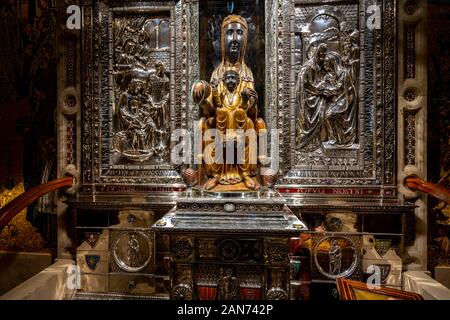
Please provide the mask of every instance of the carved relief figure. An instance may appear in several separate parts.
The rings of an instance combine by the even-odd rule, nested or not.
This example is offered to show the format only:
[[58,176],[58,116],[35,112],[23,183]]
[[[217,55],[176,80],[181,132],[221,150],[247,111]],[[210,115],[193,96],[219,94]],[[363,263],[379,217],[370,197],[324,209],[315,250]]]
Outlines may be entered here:
[[151,97],[152,103],[156,112],[157,126],[162,129],[167,124],[168,118],[168,103],[170,95],[170,74],[165,68],[164,64],[160,62],[155,62],[155,72],[150,73],[147,82],[147,91]]
[[139,257],[140,245],[138,240],[135,234],[131,234],[129,241],[128,240],[127,259],[128,265],[131,267],[139,267],[140,265]]
[[345,31],[341,33],[342,43],[341,49],[342,57],[342,62],[343,66],[349,70],[351,78],[355,86],[357,85],[359,78],[360,50],[358,44],[360,35],[358,30],[354,30],[352,31]]
[[152,109],[152,115],[156,122],[156,135],[152,146],[156,155],[161,159],[168,153],[169,130],[168,129],[169,117],[170,79],[170,74],[165,68],[164,64],[158,61],[155,65],[155,72],[151,73],[147,81],[147,90],[150,94]]
[[330,53],[327,54],[323,64],[324,72],[324,94],[326,99],[326,105],[324,117],[327,135],[327,140],[325,144],[333,145],[336,144],[342,146],[350,146],[356,142],[356,112],[357,106],[356,95],[356,91],[351,78],[350,71],[345,68],[339,66],[339,56]]
[[[344,29],[344,21],[339,25],[336,17],[325,19],[326,14],[320,14],[314,18],[311,24],[315,32],[311,37],[309,45],[306,52],[312,56],[301,66],[296,87],[296,102],[297,108],[296,131],[296,143],[299,149],[308,152],[323,148],[337,147],[342,148],[353,148],[357,142],[358,136],[357,123],[358,95],[357,91],[359,67],[358,31],[335,30],[340,27]],[[333,28],[322,25],[324,21],[333,21]]]
[[299,115],[297,119],[297,135],[296,137],[298,146],[302,148],[309,146],[317,147],[320,142],[320,137],[322,126],[322,120],[325,108],[325,97],[323,84],[319,85],[321,82],[322,67],[326,54],[327,48],[326,44],[320,44],[317,48],[312,58],[303,65],[300,71],[297,84],[297,101],[299,109]]
[[339,274],[341,271],[342,251],[336,239],[333,239],[329,251],[329,273],[334,274]]
[[[264,121],[258,117],[257,94],[254,88],[253,74],[246,64],[244,59],[247,42],[248,27],[245,19],[237,15],[229,15],[222,21],[221,37],[222,61],[212,73],[210,84],[205,81],[199,81],[194,84],[192,90],[192,97],[194,102],[199,105],[201,113],[201,119],[199,123],[199,127],[203,133],[210,129],[216,129],[223,135],[228,129],[245,131],[253,128],[257,133],[262,129],[266,128]],[[220,161],[206,161],[205,167],[208,178],[204,188],[208,190],[215,188],[218,184],[227,185],[235,185],[242,182],[246,189],[255,189],[259,187],[255,178],[256,172],[256,146],[249,148],[249,139],[245,139],[244,159],[230,163],[217,163]],[[237,140],[237,135],[227,138]],[[211,141],[205,142],[205,146],[215,142]],[[212,153],[210,157],[215,157],[216,153]]]
[[122,130],[117,134],[125,147],[123,151],[123,155],[133,160],[146,160],[152,155],[148,148],[153,144],[154,138],[154,131],[156,127],[151,115],[152,107],[152,100],[150,96],[146,94],[144,82],[134,79],[131,83],[129,89],[123,93],[119,100],[118,107],[119,128]]
[[113,34],[115,55],[113,68],[114,74],[114,92],[116,99],[116,134],[114,140],[114,150],[128,160],[142,162],[152,159],[159,161],[166,159],[168,154],[170,101],[170,72],[166,67],[170,62],[170,47],[166,43],[170,37],[170,32],[167,19],[149,18],[145,15],[137,15],[132,18],[119,16],[115,17]]
[[226,268],[225,272],[221,269],[222,275],[219,281],[219,300],[240,300],[240,287],[238,279],[233,274],[233,268]]

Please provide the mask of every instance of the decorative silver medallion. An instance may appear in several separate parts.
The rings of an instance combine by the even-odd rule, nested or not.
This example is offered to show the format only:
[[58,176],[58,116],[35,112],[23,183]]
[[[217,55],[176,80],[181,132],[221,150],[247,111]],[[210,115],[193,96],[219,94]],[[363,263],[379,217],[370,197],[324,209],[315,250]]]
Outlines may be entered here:
[[317,243],[313,251],[314,261],[315,264],[320,273],[329,279],[344,278],[351,276],[357,267],[358,265],[358,253],[355,245],[351,239],[344,237],[337,237],[332,236],[324,238]]
[[119,236],[113,244],[112,251],[112,255],[115,262],[122,270],[129,272],[138,272],[144,269],[150,262],[153,255],[153,244],[149,237],[145,233],[138,231],[134,231],[132,232],[126,232]]

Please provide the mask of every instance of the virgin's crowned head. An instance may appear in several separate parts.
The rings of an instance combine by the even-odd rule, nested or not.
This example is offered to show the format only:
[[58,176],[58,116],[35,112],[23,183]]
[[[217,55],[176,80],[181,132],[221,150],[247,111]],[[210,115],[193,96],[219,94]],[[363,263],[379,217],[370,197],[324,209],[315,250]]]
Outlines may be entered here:
[[246,20],[242,17],[238,15],[230,15],[225,17],[222,23],[221,34],[222,61],[227,61],[233,64],[244,61],[246,46],[247,45],[248,27]]

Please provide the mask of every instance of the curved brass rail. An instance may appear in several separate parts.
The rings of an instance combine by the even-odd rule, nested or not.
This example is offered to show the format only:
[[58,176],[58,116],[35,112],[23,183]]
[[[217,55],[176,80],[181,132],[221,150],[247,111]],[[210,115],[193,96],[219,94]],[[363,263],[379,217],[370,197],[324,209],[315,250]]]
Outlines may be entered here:
[[450,190],[440,185],[425,181],[417,177],[413,176],[410,176],[405,179],[404,184],[409,188],[413,190],[418,190],[428,194],[440,200],[450,204]]
[[74,178],[70,177],[65,177],[48,182],[33,188],[14,199],[0,209],[0,230],[5,226],[19,213],[25,208],[44,195],[60,188],[67,187],[71,187],[74,182]]

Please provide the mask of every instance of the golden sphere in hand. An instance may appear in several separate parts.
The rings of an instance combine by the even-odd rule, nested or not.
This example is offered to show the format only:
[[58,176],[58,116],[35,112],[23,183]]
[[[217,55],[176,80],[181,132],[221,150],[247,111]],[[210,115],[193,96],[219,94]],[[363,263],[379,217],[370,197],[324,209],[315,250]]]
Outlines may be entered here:
[[194,103],[198,104],[200,103],[208,97],[211,93],[211,86],[205,81],[201,80],[195,82],[192,87],[192,99]]

